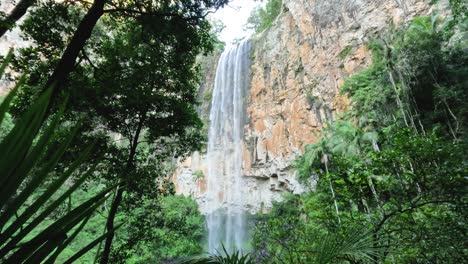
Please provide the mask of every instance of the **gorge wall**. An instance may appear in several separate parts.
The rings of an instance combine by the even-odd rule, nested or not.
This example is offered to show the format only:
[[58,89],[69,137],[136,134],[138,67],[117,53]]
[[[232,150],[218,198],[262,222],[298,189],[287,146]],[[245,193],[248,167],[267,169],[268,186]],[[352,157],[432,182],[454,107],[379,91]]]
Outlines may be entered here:
[[[326,122],[331,121],[349,105],[347,99],[339,94],[339,89],[345,78],[357,72],[371,62],[371,57],[365,45],[369,40],[383,34],[392,25],[401,25],[409,22],[415,16],[430,14],[433,9],[441,9],[447,4],[441,1],[436,5],[431,5],[429,0],[283,0],[282,10],[272,27],[254,37],[251,58],[251,75],[245,77],[250,79],[250,87],[244,94],[245,118],[243,150],[244,203],[247,210],[254,212],[268,210],[274,201],[281,200],[282,195],[287,192],[298,193],[303,192],[305,187],[298,183],[292,163],[296,156],[300,154],[304,146],[317,140],[313,132],[319,133]],[[191,157],[180,163],[173,176],[177,194],[191,195],[200,203],[202,212],[205,198],[206,182],[203,176],[208,171],[203,153],[194,153]],[[207,122],[218,55],[203,59],[204,81],[199,92],[202,103],[200,110],[203,119]]]

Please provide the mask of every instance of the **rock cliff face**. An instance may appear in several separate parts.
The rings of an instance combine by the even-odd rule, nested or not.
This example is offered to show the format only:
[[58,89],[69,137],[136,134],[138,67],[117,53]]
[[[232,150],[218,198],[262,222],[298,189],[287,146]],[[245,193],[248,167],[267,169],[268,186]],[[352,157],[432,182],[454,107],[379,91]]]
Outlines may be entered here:
[[[444,3],[434,6],[426,0],[283,0],[283,10],[271,28],[256,36],[253,41],[251,72],[249,89],[245,94],[246,120],[244,135],[243,172],[246,184],[244,203],[249,211],[256,212],[269,209],[273,201],[279,200],[285,192],[301,193],[305,189],[297,182],[292,162],[306,144],[316,142],[313,132],[320,132],[326,122],[331,121],[348,106],[347,99],[339,94],[339,89],[346,77],[358,71],[370,63],[371,58],[365,44],[368,40],[384,33],[392,24],[399,25],[407,23],[415,16],[428,14],[435,8],[440,8]],[[202,154],[196,153],[180,165],[173,176],[178,194],[192,195],[202,204],[206,187],[202,172],[207,173]],[[214,74],[217,63],[205,66],[207,77],[202,87],[202,98],[206,100],[213,87]],[[205,114],[209,107],[205,102]]]

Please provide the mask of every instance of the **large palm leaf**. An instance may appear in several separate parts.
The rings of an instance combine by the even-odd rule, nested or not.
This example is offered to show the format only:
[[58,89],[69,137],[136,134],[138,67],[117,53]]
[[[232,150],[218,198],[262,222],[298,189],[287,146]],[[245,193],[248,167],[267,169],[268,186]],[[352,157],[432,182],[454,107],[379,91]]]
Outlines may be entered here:
[[249,254],[243,254],[239,251],[234,251],[233,253],[229,253],[223,245],[222,248],[224,252],[219,252],[215,256],[214,254],[206,257],[191,259],[182,261],[178,264],[252,264],[254,263]]
[[339,234],[330,234],[318,241],[314,259],[314,263],[320,264],[339,263],[345,260],[352,260],[352,263],[375,262],[382,256],[385,251],[385,248],[381,246],[380,238],[378,242],[372,233],[372,229],[360,228],[351,228],[341,235]]
[[[70,186],[63,186],[84,162],[94,148],[91,144],[62,174],[51,177],[52,172],[69,146],[79,126],[74,128],[70,134],[59,147],[52,150],[49,143],[58,127],[63,113],[64,106],[52,118],[47,118],[47,111],[52,94],[50,89],[44,92],[35,102],[18,120],[11,131],[0,141],[0,258],[3,263],[39,263],[45,260],[49,263],[53,263],[62,250],[71,243],[93,213],[105,200],[114,187],[104,190],[51,224],[36,235],[32,235],[33,231],[37,231],[37,227],[73,193],[94,171],[94,167],[90,168]],[[24,79],[21,80],[0,105],[0,124],[8,111],[9,107]],[[11,55],[11,50],[0,68],[0,78],[6,66]],[[57,199],[52,200],[53,195],[61,188],[66,190]],[[80,250],[71,260],[81,256],[84,252]],[[33,194],[40,194],[35,200],[31,201]],[[39,192],[44,186],[46,191]],[[89,246],[84,250],[90,250]],[[105,236],[97,239],[102,240]]]

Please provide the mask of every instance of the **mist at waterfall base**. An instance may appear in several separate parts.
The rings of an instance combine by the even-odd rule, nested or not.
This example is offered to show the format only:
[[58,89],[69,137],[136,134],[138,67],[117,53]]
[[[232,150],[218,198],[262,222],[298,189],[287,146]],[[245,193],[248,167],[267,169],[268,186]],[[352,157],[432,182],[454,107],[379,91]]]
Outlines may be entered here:
[[210,115],[210,124],[208,136],[208,143],[207,160],[208,166],[206,200],[206,217],[208,232],[208,252],[212,255],[223,251],[223,246],[229,253],[236,250],[246,252],[248,243],[248,229],[243,204],[242,151],[244,116],[245,109],[243,102],[244,95],[249,83],[250,55],[251,41],[247,40],[223,52],[219,60],[217,68]]

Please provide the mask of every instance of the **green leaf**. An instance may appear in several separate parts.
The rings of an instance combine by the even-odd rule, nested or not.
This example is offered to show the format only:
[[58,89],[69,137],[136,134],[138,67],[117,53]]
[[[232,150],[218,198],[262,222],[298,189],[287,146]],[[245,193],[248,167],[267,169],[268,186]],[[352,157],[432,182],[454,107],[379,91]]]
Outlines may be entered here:
[[56,260],[60,253],[72,242],[81,231],[87,223],[91,217],[92,216],[91,214],[83,220],[81,225],[74,231],[72,235],[68,238],[55,250],[54,254],[47,259],[44,263],[45,264],[53,264]]
[[20,119],[6,137],[0,143],[0,148],[3,152],[2,158],[0,161],[0,170],[2,173],[0,180],[0,206],[3,207],[6,203],[8,199],[26,177],[28,175],[18,175],[14,178],[14,173],[16,169],[24,160],[32,145],[33,141],[42,125],[50,98],[52,90],[48,89],[37,101]]

